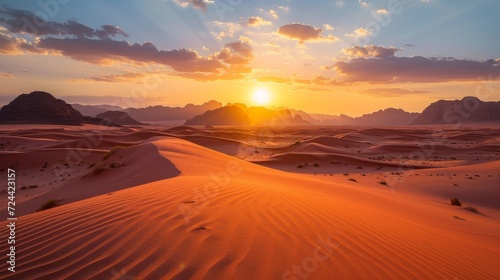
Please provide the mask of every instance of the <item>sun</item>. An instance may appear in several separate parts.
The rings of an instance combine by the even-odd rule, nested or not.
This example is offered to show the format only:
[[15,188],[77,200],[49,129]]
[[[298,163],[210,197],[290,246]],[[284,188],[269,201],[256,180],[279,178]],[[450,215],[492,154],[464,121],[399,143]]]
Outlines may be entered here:
[[271,100],[271,96],[269,92],[265,89],[263,89],[261,88],[254,91],[253,96],[253,102],[258,105],[267,105],[269,104]]

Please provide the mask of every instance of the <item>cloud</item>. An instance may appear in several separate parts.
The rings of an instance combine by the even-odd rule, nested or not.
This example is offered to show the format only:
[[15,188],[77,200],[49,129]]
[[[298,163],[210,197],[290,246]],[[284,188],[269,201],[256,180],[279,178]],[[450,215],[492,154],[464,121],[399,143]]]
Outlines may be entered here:
[[173,3],[183,8],[188,8],[186,7],[192,6],[203,11],[206,11],[207,9],[207,4],[214,4],[214,1],[212,0],[173,0]]
[[17,38],[0,32],[0,54],[7,54],[11,55],[22,54],[23,52],[36,53],[43,53],[44,51],[37,48],[36,46],[22,38]]
[[362,0],[359,0],[359,4],[363,7],[367,7],[370,6],[370,3],[367,2]]
[[30,11],[24,11],[2,6],[4,8],[0,10],[0,25],[4,26],[9,31],[13,33],[24,33],[38,36],[49,35],[56,35],[82,37],[93,38],[101,38],[101,39],[120,36],[127,37],[129,36],[119,27],[110,25],[103,25],[97,30],[72,20],[61,23],[52,21],[46,21]]
[[228,22],[215,21],[211,23],[216,26],[220,31],[216,32],[211,32],[211,33],[216,39],[220,41],[225,38],[233,38],[236,32],[240,30],[241,28],[240,24],[229,22]]
[[260,17],[255,17],[251,16],[253,17],[248,17],[244,23],[244,25],[254,27],[259,27],[268,25],[272,25],[273,24],[269,21],[267,21]]
[[353,33],[346,33],[345,36],[350,37],[364,37],[369,36],[373,33],[371,31],[366,29],[362,27],[353,31]]
[[328,31],[334,30],[334,27],[329,24],[323,24],[323,26],[326,30],[330,30]]
[[367,58],[361,57],[346,61],[341,61],[334,64],[335,68],[338,73],[342,74],[347,82],[393,83],[402,82],[436,82],[459,81],[475,81],[482,77],[491,77],[496,80],[500,75],[500,65],[493,60],[481,61],[462,60],[453,58],[428,58],[420,56],[407,57],[384,56],[379,58]]
[[292,80],[289,78],[280,77],[274,76],[264,76],[257,78],[258,83],[259,82],[264,82],[268,83],[269,82],[273,83],[288,84],[292,84]]
[[275,19],[278,19],[279,17],[276,11],[272,9],[268,11],[268,14]]
[[360,46],[355,46],[348,48],[342,50],[342,52],[350,56],[351,57],[363,57],[368,58],[366,57],[379,58],[385,58],[395,56],[396,52],[402,50],[391,46],[387,48],[382,46],[366,45],[364,47]]
[[10,78],[14,77],[12,75],[8,73],[0,72],[0,78]]
[[109,39],[100,40],[84,38],[55,38],[49,37],[41,39],[37,46],[44,49],[58,51],[63,55],[74,59],[96,64],[109,64],[110,62],[121,61],[141,63],[156,63],[171,66],[175,71],[192,72],[200,71],[203,72],[214,72],[224,67],[219,61],[210,57],[201,57],[195,52],[190,50],[182,49],[168,51],[158,50],[155,45],[149,42],[141,44],[131,44],[125,41],[117,41]]
[[[226,44],[221,51],[205,57],[199,55],[195,51],[182,49],[167,51],[157,49],[152,43],[148,42],[141,44],[133,44],[123,41],[116,41],[109,39],[101,40],[97,40],[85,38],[68,38],[64,39],[54,38],[45,38],[40,40],[38,47],[60,52],[62,55],[70,57],[74,59],[96,64],[103,64],[114,62],[155,63],[169,66],[177,72],[174,75],[196,79],[198,76],[202,80],[207,80],[209,77],[211,80],[222,79],[231,79],[242,78],[244,73],[249,73],[253,70],[248,65],[253,58],[253,51],[252,47],[249,43],[237,41]],[[106,81],[122,81],[127,78],[132,78],[130,74],[127,76],[117,76],[97,77],[93,80]]]
[[428,93],[431,91],[412,90],[408,90],[400,88],[370,88],[372,89],[367,89],[359,92],[359,93],[367,95],[383,97],[398,97],[410,95],[418,95]]
[[388,14],[389,13],[388,10],[384,9],[377,9],[375,12],[378,14]]
[[78,79],[72,79],[69,81],[76,82],[130,82],[135,81],[148,75],[152,73],[145,72],[143,73],[136,73],[128,72],[128,73],[112,75],[107,75],[95,77],[86,78]]
[[289,7],[285,6],[277,6],[277,8],[286,12],[290,11],[289,10]]
[[328,36],[324,36],[320,33],[322,33],[322,29],[310,25],[306,25],[298,23],[293,23],[287,25],[281,26],[278,30],[278,34],[279,34],[290,39],[297,39],[301,45],[303,43],[306,41],[334,41],[338,39],[330,35]]

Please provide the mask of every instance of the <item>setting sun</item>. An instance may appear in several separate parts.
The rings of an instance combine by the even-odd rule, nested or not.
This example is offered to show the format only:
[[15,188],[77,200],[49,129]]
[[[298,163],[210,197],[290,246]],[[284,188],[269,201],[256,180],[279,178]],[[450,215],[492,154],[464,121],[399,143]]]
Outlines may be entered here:
[[257,89],[253,94],[253,102],[258,105],[267,105],[270,103],[271,97],[270,93],[265,89]]

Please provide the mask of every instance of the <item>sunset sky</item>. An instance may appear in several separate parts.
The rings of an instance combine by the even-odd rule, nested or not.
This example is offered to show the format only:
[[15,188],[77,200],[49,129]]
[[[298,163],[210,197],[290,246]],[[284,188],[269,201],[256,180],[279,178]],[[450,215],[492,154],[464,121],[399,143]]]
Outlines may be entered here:
[[437,99],[459,99],[465,96],[476,96],[483,100],[500,101],[500,42],[499,21],[500,1],[436,0],[343,0],[308,1],[290,0],[268,1],[228,0],[211,0],[93,1],[50,0],[34,1],[0,1],[0,104],[6,104],[19,94],[39,90],[47,91],[71,103],[94,104],[111,104],[123,107],[143,107],[151,105],[183,106],[188,103],[200,104],[213,99],[225,103],[243,102],[249,105],[256,105],[255,95],[266,91],[269,106],[284,106],[313,113],[344,114],[355,116],[393,106],[409,111],[420,111]]

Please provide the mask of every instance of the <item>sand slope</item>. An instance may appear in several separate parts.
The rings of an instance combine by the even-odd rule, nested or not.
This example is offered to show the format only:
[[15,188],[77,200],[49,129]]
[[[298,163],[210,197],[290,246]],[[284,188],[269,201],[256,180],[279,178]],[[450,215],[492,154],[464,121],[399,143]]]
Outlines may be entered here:
[[[430,201],[426,196],[418,194],[412,195],[383,188],[363,188],[338,180],[329,181],[315,176],[288,173],[260,166],[211,150],[181,139],[157,137],[149,140],[145,147],[156,146],[160,155],[172,163],[182,174],[169,179],[158,179],[153,182],[76,202],[21,217],[17,244],[19,266],[15,276],[3,269],[0,274],[1,279],[479,279],[499,279],[500,248],[499,243],[500,225],[498,219],[463,211],[444,202]],[[140,170],[157,167],[145,161],[140,163]],[[161,172],[165,167],[160,164],[154,172]],[[454,215],[461,215],[465,220],[454,219]],[[6,247],[1,247],[0,254],[6,254]]]

